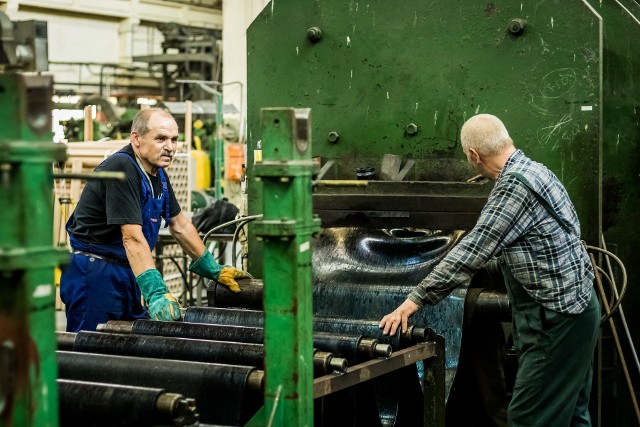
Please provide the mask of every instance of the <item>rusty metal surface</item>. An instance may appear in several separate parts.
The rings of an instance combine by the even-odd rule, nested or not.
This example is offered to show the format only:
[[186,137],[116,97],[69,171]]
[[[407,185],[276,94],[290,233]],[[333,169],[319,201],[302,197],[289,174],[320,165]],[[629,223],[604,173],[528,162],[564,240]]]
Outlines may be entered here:
[[319,398],[369,380],[373,379],[401,368],[435,356],[435,343],[431,342],[416,344],[417,345],[396,352],[386,359],[379,359],[371,360],[355,366],[348,368],[344,374],[336,375],[328,375],[314,379],[314,399]]

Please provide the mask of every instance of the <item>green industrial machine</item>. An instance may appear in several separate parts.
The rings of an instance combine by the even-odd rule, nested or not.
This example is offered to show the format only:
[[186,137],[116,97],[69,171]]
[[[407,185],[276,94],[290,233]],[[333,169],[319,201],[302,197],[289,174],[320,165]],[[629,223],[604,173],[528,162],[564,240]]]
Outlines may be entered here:
[[265,365],[270,367],[266,377],[264,406],[249,425],[313,426],[313,355],[311,291],[311,237],[319,231],[319,219],[312,216],[311,189],[312,176],[317,170],[317,164],[311,158],[311,119],[309,109],[283,109],[263,109],[261,118],[264,141],[263,159],[254,166],[254,179],[262,183],[264,190],[263,218],[255,225],[255,233],[264,243],[264,256],[265,264],[275,266],[264,271],[265,343]]
[[66,147],[52,143],[51,106],[53,82],[51,77],[34,73],[47,70],[47,23],[37,21],[11,22],[6,15],[0,14],[3,37],[0,49],[0,58],[5,70],[0,76],[0,121],[3,125],[0,140],[0,199],[5,204],[0,213],[0,325],[0,426],[58,426],[58,410],[57,372],[55,356],[54,314],[55,300],[54,269],[67,257],[66,250],[53,247],[53,188],[52,164],[66,159]]
[[[312,108],[312,155],[322,167],[313,196],[314,212],[320,216],[323,228],[358,227],[373,229],[406,229],[465,230],[472,226],[492,183],[467,181],[472,175],[460,146],[459,131],[465,120],[477,113],[497,114],[505,123],[517,147],[555,172],[565,185],[579,213],[583,238],[594,247],[605,244],[626,262],[630,284],[640,281],[640,266],[633,261],[640,221],[640,115],[638,73],[640,58],[640,5],[632,0],[600,2],[594,0],[491,2],[358,1],[321,1],[280,0],[269,3],[248,29],[248,164],[250,215],[263,213],[263,186],[251,180],[258,174],[253,153],[264,148],[266,133],[259,125],[261,108],[277,105]],[[628,398],[624,396],[620,370],[612,345],[605,338],[599,360],[605,366],[595,388],[602,403],[595,420],[607,419],[611,425],[629,425],[633,418]],[[249,270],[259,275],[266,261],[255,226],[250,233]],[[623,307],[640,305],[640,291],[629,288]],[[640,325],[638,311],[628,311],[629,325]],[[630,332],[637,343],[639,337],[637,328]]]

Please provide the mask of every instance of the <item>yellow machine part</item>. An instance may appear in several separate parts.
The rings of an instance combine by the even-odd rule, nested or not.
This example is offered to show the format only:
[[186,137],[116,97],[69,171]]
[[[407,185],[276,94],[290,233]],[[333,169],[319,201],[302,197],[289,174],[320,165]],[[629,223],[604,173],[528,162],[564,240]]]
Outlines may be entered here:
[[191,150],[191,157],[194,159],[195,173],[194,189],[203,190],[211,187],[211,168],[209,154],[202,150]]

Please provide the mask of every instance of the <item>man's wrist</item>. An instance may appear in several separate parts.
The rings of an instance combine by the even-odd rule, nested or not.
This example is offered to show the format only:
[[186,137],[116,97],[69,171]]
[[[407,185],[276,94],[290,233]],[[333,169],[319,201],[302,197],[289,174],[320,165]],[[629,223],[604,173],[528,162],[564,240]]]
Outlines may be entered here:
[[206,277],[210,279],[217,280],[221,271],[223,267],[218,264],[213,257],[211,253],[205,250],[203,254],[196,260],[192,262],[188,270],[201,276]]

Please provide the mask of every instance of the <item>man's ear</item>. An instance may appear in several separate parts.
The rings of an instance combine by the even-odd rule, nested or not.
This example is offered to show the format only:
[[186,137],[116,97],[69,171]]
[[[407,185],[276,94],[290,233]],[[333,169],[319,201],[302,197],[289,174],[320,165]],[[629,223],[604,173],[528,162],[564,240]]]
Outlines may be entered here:
[[136,132],[131,131],[130,138],[132,145],[136,146],[138,149],[140,145],[139,139],[138,141],[139,134]]
[[473,163],[477,164],[481,163],[481,158],[479,153],[473,148],[469,148],[469,151],[471,159],[473,162]]

